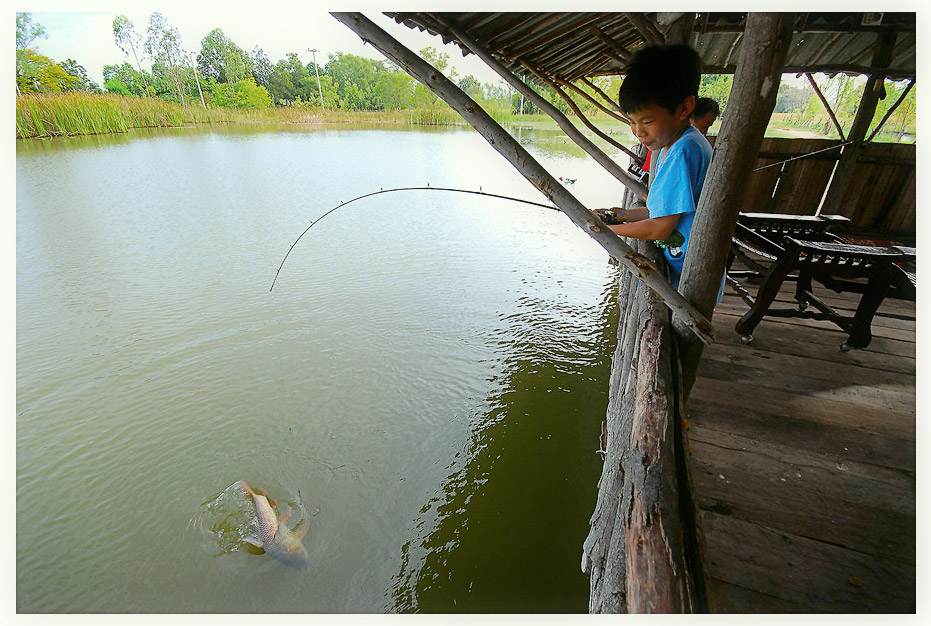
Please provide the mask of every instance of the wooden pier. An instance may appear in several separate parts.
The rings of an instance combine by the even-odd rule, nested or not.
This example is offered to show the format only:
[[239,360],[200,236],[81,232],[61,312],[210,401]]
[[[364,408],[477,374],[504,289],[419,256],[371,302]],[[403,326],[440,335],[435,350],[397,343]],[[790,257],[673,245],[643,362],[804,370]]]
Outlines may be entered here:
[[[687,407],[690,473],[704,547],[704,569],[710,581],[713,612],[772,612],[893,613],[916,611],[916,405],[915,302],[885,299],[872,323],[874,338],[868,349],[843,352],[838,349],[847,335],[832,323],[798,319],[765,318],[755,331],[752,343],[744,346],[733,326],[748,307],[728,288],[713,317],[716,343],[706,348]],[[853,311],[858,294],[829,295],[831,307]],[[791,307],[794,284],[780,291],[781,304]]]

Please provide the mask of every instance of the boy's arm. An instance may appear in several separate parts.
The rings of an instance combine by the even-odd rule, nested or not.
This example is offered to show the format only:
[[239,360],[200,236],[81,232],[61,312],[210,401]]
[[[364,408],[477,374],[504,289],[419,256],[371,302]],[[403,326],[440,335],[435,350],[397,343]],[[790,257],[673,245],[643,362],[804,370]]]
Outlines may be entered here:
[[634,222],[649,218],[649,210],[644,206],[638,206],[627,210],[617,207],[612,207],[608,210],[613,213],[624,222],[627,223]]
[[608,225],[608,228],[616,234],[623,236],[641,239],[654,240],[663,240],[668,238],[674,231],[678,223],[680,215],[675,214],[673,215],[643,219],[634,222],[612,225]]

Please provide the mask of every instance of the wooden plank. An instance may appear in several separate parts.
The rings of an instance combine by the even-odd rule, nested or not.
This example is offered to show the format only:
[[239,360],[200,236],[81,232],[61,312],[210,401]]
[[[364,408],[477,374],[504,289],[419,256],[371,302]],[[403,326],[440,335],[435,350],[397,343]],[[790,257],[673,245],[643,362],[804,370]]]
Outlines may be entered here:
[[761,592],[806,607],[813,612],[838,612],[906,613],[915,611],[915,567],[892,559],[883,559],[767,528],[704,510],[701,515],[709,556],[707,565],[713,577],[728,583]]
[[882,370],[872,370],[856,364],[831,363],[829,367],[817,360],[813,363],[807,357],[803,357],[762,350],[738,343],[725,344],[719,341],[706,351],[705,358],[740,364],[772,372],[792,371],[801,373],[815,380],[825,380],[850,385],[861,385],[896,391],[915,390],[916,375]]
[[883,389],[866,385],[852,385],[840,378],[812,379],[804,370],[798,369],[778,371],[767,370],[730,363],[726,360],[719,360],[708,355],[699,368],[700,377],[758,388],[775,389],[811,397],[850,402],[897,414],[902,417],[914,419],[916,408],[916,400],[914,388],[904,386],[898,390]]
[[[712,470],[716,467],[731,468],[730,476],[722,471],[713,473],[718,480],[733,483],[733,489],[753,491],[749,486],[758,479],[772,490],[807,490],[827,498],[832,498],[858,506],[875,508],[914,517],[916,510],[916,482],[915,473],[860,462],[833,455],[817,453],[754,439],[689,423],[689,437],[692,447],[691,464]],[[820,512],[827,515],[835,513],[828,507],[817,507]],[[783,510],[783,516],[795,513],[790,508]],[[703,497],[701,490],[696,490],[699,498]]]
[[[804,418],[817,415],[817,420],[824,423],[845,424],[849,427],[907,440],[914,439],[915,420],[907,414],[897,414],[891,411],[865,406],[856,402],[813,396],[805,396],[787,391],[731,384],[727,381],[720,381],[710,378],[703,378],[700,385],[694,387],[695,398],[689,401],[688,410],[702,403],[718,405],[737,410],[745,409],[749,406],[767,406],[771,415]],[[900,419],[889,419],[897,415]]]
[[797,604],[737,585],[733,585],[718,579],[711,579],[712,593],[714,597],[714,613],[736,613],[745,614],[750,613],[781,614],[804,613],[811,612],[808,607]]
[[[716,306],[715,313],[716,318],[712,321],[716,323],[719,315],[723,325],[722,332],[734,332],[733,328],[737,319],[747,312],[748,306],[741,300],[733,298],[725,298]],[[890,319],[900,322],[901,320],[880,316],[876,316],[872,325],[872,331],[875,338],[893,339],[914,344],[915,338],[914,323],[911,324],[911,328],[903,328],[891,327],[885,322]],[[836,324],[826,320],[815,320],[796,318],[780,318],[778,322],[800,326],[840,332]],[[876,346],[872,345],[865,349],[877,351]],[[784,307],[784,302],[779,304]]]
[[[821,367],[830,368],[834,363],[858,365],[862,367],[910,375],[914,375],[916,370],[916,360],[903,355],[893,359],[884,354],[861,350],[853,350],[846,352],[836,349],[839,344],[828,344],[818,337],[819,331],[815,328],[813,333],[807,329],[764,319],[754,331],[752,344],[744,346],[762,352],[773,352],[810,358],[822,361]],[[723,332],[716,336],[716,344],[742,345],[740,336],[736,333]]]
[[801,484],[803,479],[792,479],[800,472],[809,468],[781,463],[754,453],[737,454],[700,441],[694,441],[695,452],[692,473],[699,509],[713,512],[781,531],[884,558],[890,557],[915,565],[915,515],[867,503],[853,502],[843,497],[823,493],[818,483]]
[[[816,320],[804,320],[800,318],[776,318],[770,317],[763,320],[753,333],[754,343],[757,337],[769,332],[778,332],[778,336],[774,337],[773,341],[785,342],[806,341],[826,351],[839,351],[839,346],[849,335],[833,323]],[[916,350],[914,341],[889,338],[875,335],[868,347],[856,350],[861,356],[866,354],[880,356],[898,356],[914,359]],[[730,329],[730,333],[739,336],[733,328],[741,316],[721,311],[715,317],[715,321],[720,319],[726,329]],[[811,321],[811,326],[794,323],[796,321]],[[717,341],[728,340],[722,335]],[[819,321],[823,326],[818,326]]]

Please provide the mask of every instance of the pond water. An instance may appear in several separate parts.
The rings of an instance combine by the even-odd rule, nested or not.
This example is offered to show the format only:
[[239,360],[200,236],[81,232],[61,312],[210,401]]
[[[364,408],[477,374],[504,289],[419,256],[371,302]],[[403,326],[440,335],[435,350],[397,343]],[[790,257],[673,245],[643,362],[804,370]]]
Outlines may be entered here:
[[[616,323],[615,274],[604,251],[558,212],[473,195],[419,191],[381,194],[343,207],[315,225],[292,251],[271,291],[277,267],[297,236],[317,217],[353,197],[383,188],[422,186],[464,188],[544,201],[531,185],[473,131],[243,125],[139,132],[120,136],[16,143],[16,599],[19,612],[586,612],[589,583],[579,564],[600,471],[597,451]],[[253,508],[237,485],[242,478],[308,519],[308,568],[296,570],[245,549]],[[618,203],[622,187],[558,133],[520,129],[513,132],[556,175],[579,179],[572,190],[592,208]]]

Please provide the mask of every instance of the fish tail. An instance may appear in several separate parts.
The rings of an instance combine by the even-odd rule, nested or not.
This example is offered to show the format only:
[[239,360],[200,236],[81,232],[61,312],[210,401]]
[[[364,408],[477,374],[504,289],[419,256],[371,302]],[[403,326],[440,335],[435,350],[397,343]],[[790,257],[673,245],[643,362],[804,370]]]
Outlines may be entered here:
[[240,484],[243,490],[249,495],[253,497],[255,496],[255,492],[246,484],[244,480],[239,480]]

